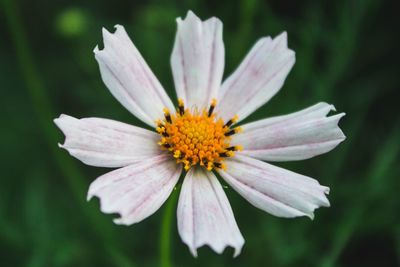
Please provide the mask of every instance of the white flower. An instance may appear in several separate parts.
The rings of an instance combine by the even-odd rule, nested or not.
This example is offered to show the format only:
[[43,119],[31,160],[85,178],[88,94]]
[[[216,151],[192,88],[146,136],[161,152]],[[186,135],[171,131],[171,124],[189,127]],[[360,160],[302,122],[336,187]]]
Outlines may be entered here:
[[151,131],[108,119],[94,118],[77,119],[63,114],[54,121],[67,137],[63,146],[72,155],[88,165],[103,167],[121,168],[110,172],[96,179],[89,188],[88,197],[96,196],[100,199],[102,212],[120,214],[115,223],[129,225],[143,220],[159,209],[176,185],[183,171],[185,175],[180,194],[177,215],[179,234],[195,257],[200,246],[207,245],[220,254],[227,245],[235,248],[235,256],[240,253],[244,240],[237,226],[232,209],[221,185],[214,173],[218,172],[228,184],[253,205],[278,217],[314,216],[312,211],[321,206],[329,207],[329,202],[325,195],[329,193],[329,188],[321,185],[314,179],[260,161],[282,161],[306,159],[330,151],[346,138],[338,126],[338,122],[344,113],[327,117],[334,107],[323,102],[292,114],[265,119],[235,127],[236,123],[245,118],[265,103],[278,92],[295,61],[295,53],[287,47],[287,37],[285,32],[274,38],[266,37],[259,40],[236,70],[221,84],[224,66],[224,45],[222,39],[222,22],[215,17],[203,22],[190,11],[184,20],[177,19],[178,29],[171,59],[171,63],[176,90],[179,100],[177,110],[168,96],[130,39],[122,26],[117,24],[115,34],[103,29],[104,49],[95,48],[94,53],[100,67],[102,79],[111,92],[131,113],[157,131]]

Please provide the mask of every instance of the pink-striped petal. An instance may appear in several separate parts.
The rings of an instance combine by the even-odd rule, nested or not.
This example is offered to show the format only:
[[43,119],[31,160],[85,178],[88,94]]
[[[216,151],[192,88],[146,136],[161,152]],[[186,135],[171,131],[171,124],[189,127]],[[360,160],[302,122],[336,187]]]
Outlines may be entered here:
[[118,101],[134,115],[141,120],[151,126],[155,126],[155,120],[163,118],[163,107],[173,110],[174,106],[163,88],[146,63],[141,55],[128,36],[123,26],[115,25],[116,31],[112,34],[103,28],[104,50],[99,50],[97,46],[94,50],[95,57],[99,65],[102,78],[107,87]]
[[66,149],[73,156],[77,158],[86,164],[101,167],[122,167],[149,158],[153,157],[162,153],[157,143],[159,136],[155,133],[148,130],[112,120],[97,118],[87,118],[79,119],[66,115],[62,115],[54,121],[66,136],[65,143],[61,147]]
[[94,196],[100,198],[101,211],[105,213],[118,213],[121,217],[113,220],[118,224],[130,225],[141,221],[156,212],[166,200],[174,188],[178,180],[181,173],[181,166],[172,161],[169,155],[160,155],[108,173],[96,179],[90,186],[88,194],[88,201]]
[[243,132],[233,137],[232,143],[242,145],[244,149],[241,153],[256,158],[267,161],[287,161],[307,159],[330,151],[345,139],[345,136],[338,125],[339,120],[346,114],[343,113],[332,116],[326,117],[330,110],[334,110],[334,106],[324,103],[319,103],[315,105],[298,112],[292,114],[265,119],[243,125]]
[[220,87],[224,68],[224,46],[222,38],[222,24],[220,20],[213,17],[203,22],[193,13],[189,11],[185,19],[177,18],[178,29],[171,58],[171,65],[174,78],[175,86],[178,97],[183,99],[188,108],[196,106],[201,109],[209,106],[212,99],[217,97],[217,91]]
[[263,38],[257,42],[236,70],[223,84],[218,96],[219,102],[217,109],[220,116],[226,121],[234,117],[234,115],[238,115],[240,120],[245,118],[265,103],[277,93],[282,86],[286,77],[294,64],[295,60],[295,53],[287,47],[287,38],[286,31],[273,40],[269,37]]
[[222,253],[227,246],[232,246],[235,250],[234,256],[239,255],[244,242],[244,240],[238,228],[231,208],[228,200],[222,187],[213,173],[205,171],[203,168],[192,168],[187,174],[184,180],[179,198],[177,218],[178,218],[178,230],[183,242],[187,244],[192,254],[197,257],[197,249],[205,244],[209,246],[218,253]]
[[226,160],[227,171],[218,171],[227,183],[254,206],[276,216],[288,218],[302,216],[307,216],[313,219],[315,209],[322,206],[327,207],[330,205],[328,200],[325,195],[329,193],[329,188],[321,185],[314,179],[295,173],[246,156],[236,155],[234,158]]

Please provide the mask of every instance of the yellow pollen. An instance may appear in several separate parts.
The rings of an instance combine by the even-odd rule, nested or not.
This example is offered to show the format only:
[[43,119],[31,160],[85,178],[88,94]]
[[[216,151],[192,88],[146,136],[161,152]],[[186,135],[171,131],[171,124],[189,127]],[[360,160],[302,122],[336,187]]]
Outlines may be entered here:
[[[175,114],[171,114],[167,108],[163,109],[165,118],[161,120],[156,121],[157,126],[156,131],[160,134],[161,138],[158,144],[164,149],[171,151],[172,155],[176,160],[177,163],[182,163],[187,172],[192,166],[199,165],[210,171],[216,168],[227,169],[223,162],[225,158],[234,156],[234,151],[238,151],[242,150],[242,146],[230,146],[231,135],[235,134],[241,131],[241,127],[231,128],[232,123],[224,124],[224,121],[213,113],[217,103],[216,99],[212,99],[209,109],[205,109],[201,111],[185,109],[183,99],[178,99],[178,107]],[[236,116],[230,120],[235,123],[239,118]]]

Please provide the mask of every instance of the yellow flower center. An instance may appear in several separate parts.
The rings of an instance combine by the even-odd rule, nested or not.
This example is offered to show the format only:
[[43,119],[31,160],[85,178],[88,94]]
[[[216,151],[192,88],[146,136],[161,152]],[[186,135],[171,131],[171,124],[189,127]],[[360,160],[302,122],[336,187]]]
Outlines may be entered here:
[[177,163],[183,163],[185,170],[189,170],[193,166],[198,165],[203,166],[210,171],[216,168],[226,169],[223,162],[224,158],[233,156],[235,151],[243,149],[239,146],[230,146],[229,143],[232,135],[241,131],[241,127],[230,128],[237,120],[237,116],[225,123],[221,118],[217,118],[213,112],[217,101],[213,99],[207,112],[206,108],[202,111],[185,109],[183,101],[180,98],[178,108],[175,114],[170,114],[169,109],[164,109],[164,119],[157,121],[157,132],[161,135],[161,139],[158,143],[162,148],[170,151],[175,159]]

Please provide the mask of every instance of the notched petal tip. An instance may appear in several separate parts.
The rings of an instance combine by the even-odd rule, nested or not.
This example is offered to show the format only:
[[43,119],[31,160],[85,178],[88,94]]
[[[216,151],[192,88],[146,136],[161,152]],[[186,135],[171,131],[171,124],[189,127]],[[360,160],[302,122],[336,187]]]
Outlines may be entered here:
[[[304,214],[312,220],[314,220],[315,216],[315,210],[321,207],[329,208],[331,205],[330,206],[330,201],[325,197],[324,199],[320,199],[324,202],[322,202],[312,210],[312,212],[308,214]],[[329,193],[329,187],[325,187],[324,194],[328,195]]]
[[193,247],[190,247],[189,245],[189,250],[193,257],[197,258],[198,256],[197,249]]
[[196,27],[201,27],[202,23],[201,19],[194,14],[191,10],[189,10],[186,15],[185,18],[178,17],[176,20],[176,21],[178,25],[178,30],[183,27],[189,27],[186,25],[192,25],[191,27],[193,27],[193,25],[197,25]]
[[183,21],[181,17],[177,17],[176,20],[176,24],[177,22],[178,28],[179,28]]
[[64,114],[60,114],[60,116],[54,119],[53,120],[54,124],[55,123],[58,127],[59,125],[62,121],[62,120],[67,118],[71,118],[71,116]]
[[287,43],[287,32],[285,31],[281,32],[277,37],[278,38],[283,38],[283,41],[284,39]]
[[126,220],[124,215],[116,210],[112,210],[108,208],[106,208],[104,202],[99,195],[88,193],[87,197],[87,201],[89,201],[94,197],[95,197],[99,200],[100,206],[100,210],[102,213],[109,214],[117,214],[118,216],[119,217],[115,218],[112,220],[114,224],[119,225],[123,225],[128,226],[137,223],[138,221],[131,222]]
[[260,38],[256,41],[256,45],[258,43],[271,42],[272,40],[271,36],[265,36]]
[[188,245],[190,253],[196,258],[198,257],[198,254],[197,249],[201,248],[205,246],[209,248],[218,254],[223,254],[227,248],[232,248],[234,249],[233,258],[235,258],[240,255],[244,244],[244,238],[243,240],[238,246],[234,246],[231,244],[227,244],[223,246],[219,247],[217,247],[213,245],[210,243],[199,244],[195,247],[185,242],[183,242],[187,245]]
[[345,112],[341,112],[341,113],[334,115],[340,118],[338,119],[340,119],[346,115],[346,113]]
[[96,45],[93,51],[95,55],[99,54],[99,52],[103,51],[106,47],[106,43],[109,42],[110,38],[113,38],[114,35],[119,35],[121,31],[125,32],[125,28],[121,25],[120,24],[116,24],[115,26],[114,24],[115,31],[113,32],[108,31],[107,28],[103,27],[102,28],[103,45],[103,49],[99,48],[99,45]]
[[200,19],[192,10],[188,10],[188,12],[186,14],[185,20],[188,19],[195,19],[200,20]]
[[288,48],[288,38],[287,33],[288,32],[284,31],[283,32],[276,36],[276,37],[272,40],[276,43],[281,46],[285,48]]
[[331,109],[329,110],[336,112],[337,111],[334,105],[332,104],[330,104]]
[[347,138],[343,131],[340,129],[339,124],[340,120],[347,114],[343,112],[344,113],[340,113],[332,116],[330,117],[337,119],[336,126],[340,132],[340,135],[339,140],[342,142]]
[[112,33],[111,33],[104,27],[102,27],[102,32],[103,38],[105,38],[110,35],[112,35]]
[[54,119],[53,121],[59,129],[63,132],[64,132],[66,126],[70,123],[74,121],[75,121],[79,120],[71,116],[63,114],[62,113],[59,117]]
[[125,29],[123,25],[119,24],[115,24],[114,27],[116,29],[115,34],[117,31],[121,31],[121,30],[125,31]]
[[[197,256],[197,249],[202,247],[207,246],[217,253],[222,254],[227,247],[231,247],[235,250],[234,257],[239,254],[244,243],[244,239],[239,230],[237,225],[230,205],[221,185],[213,173],[206,173],[201,169],[193,169],[185,176],[179,198],[177,215],[178,221],[178,231],[182,240],[188,247],[193,256]],[[212,214],[209,213],[212,209]]]
[[325,186],[324,189],[324,193],[327,195],[329,195],[330,191],[330,188]]
[[223,25],[222,21],[218,18],[214,16],[212,17],[211,17],[205,20],[204,23],[212,23],[216,24],[216,25],[218,28],[218,30],[222,30]]
[[118,214],[121,216],[118,218],[113,219],[113,223],[117,225],[122,225],[127,226],[137,223],[135,222],[131,223],[127,222],[123,219],[122,215]]
[[238,249],[235,249],[233,256],[233,258],[234,258],[238,257],[241,253],[242,248]]
[[124,39],[128,38],[129,40],[129,37],[126,31],[124,26],[119,24],[114,25],[114,27],[115,30],[113,34],[119,38]]
[[293,61],[293,65],[294,64],[296,55],[296,52],[288,47],[288,36],[286,31],[283,31],[283,32],[276,36],[272,41],[278,48],[280,50],[284,50],[289,55],[288,58],[288,62]]

